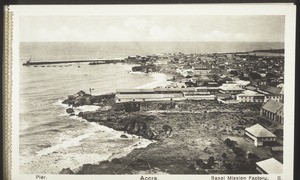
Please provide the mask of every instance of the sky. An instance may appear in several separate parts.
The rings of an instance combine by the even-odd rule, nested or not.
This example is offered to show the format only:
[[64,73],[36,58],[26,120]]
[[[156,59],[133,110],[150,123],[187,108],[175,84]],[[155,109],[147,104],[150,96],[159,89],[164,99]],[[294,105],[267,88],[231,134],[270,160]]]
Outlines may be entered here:
[[170,16],[166,15],[154,16],[155,15],[147,16],[140,15],[138,16],[24,16],[20,17],[20,41],[23,42],[147,42],[145,41],[155,42],[159,41],[164,42],[284,42],[284,16],[224,16],[182,15]]

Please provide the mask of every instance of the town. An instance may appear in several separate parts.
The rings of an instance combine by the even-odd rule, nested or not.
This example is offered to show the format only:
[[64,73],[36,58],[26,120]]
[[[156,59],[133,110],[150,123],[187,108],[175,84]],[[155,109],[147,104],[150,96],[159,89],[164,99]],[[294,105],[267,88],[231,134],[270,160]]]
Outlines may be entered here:
[[[115,129],[138,135],[149,139],[153,139],[165,144],[158,144],[148,147],[149,151],[148,155],[141,155],[141,149],[132,151],[133,156],[140,155],[138,160],[129,156],[118,159],[118,163],[93,165],[93,168],[84,167],[80,173],[108,173],[103,168],[115,166],[109,173],[117,173],[113,170],[129,162],[133,167],[129,167],[121,173],[130,173],[139,166],[140,170],[152,168],[169,173],[198,173],[202,174],[211,173],[243,173],[250,174],[254,173],[271,174],[282,172],[283,155],[284,91],[284,50],[277,49],[275,50],[261,50],[248,52],[226,53],[194,54],[179,53],[129,57],[125,58],[125,62],[135,64],[131,71],[139,71],[147,73],[165,73],[170,77],[167,84],[158,87],[139,89],[118,89],[113,94],[101,96],[93,96],[82,91],[69,97],[64,103],[74,106],[90,104],[106,107],[106,109],[95,112],[85,112],[78,115],[90,121],[99,123]],[[159,164],[155,154],[165,150],[168,154],[160,153],[162,160]],[[85,172],[85,169],[94,169],[93,172]],[[181,163],[188,164],[185,168]]]

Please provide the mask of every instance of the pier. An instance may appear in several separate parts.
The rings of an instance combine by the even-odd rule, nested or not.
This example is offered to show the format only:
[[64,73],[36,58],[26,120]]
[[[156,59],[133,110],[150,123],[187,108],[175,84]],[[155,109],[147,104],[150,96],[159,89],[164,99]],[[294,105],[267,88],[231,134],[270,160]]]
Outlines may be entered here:
[[35,61],[33,62],[29,60],[25,63],[23,63],[24,66],[39,65],[59,64],[79,63],[90,63],[90,65],[102,64],[119,63],[125,62],[125,59],[90,59],[86,59],[84,60],[73,60],[55,61]]

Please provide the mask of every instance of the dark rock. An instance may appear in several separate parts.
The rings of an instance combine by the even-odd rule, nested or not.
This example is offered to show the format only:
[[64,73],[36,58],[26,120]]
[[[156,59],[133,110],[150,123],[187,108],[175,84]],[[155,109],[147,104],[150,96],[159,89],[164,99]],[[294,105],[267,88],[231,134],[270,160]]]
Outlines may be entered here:
[[123,138],[127,138],[129,137],[124,134],[123,134],[119,137]]
[[69,108],[65,111],[70,114],[74,112],[74,109],[73,108]]
[[58,173],[61,174],[74,174],[74,172],[69,168],[64,168]]
[[78,115],[79,117],[83,117],[84,115],[84,113],[83,112],[79,112]]
[[120,159],[116,158],[115,158],[111,160],[112,163],[117,164],[121,164],[121,163]]

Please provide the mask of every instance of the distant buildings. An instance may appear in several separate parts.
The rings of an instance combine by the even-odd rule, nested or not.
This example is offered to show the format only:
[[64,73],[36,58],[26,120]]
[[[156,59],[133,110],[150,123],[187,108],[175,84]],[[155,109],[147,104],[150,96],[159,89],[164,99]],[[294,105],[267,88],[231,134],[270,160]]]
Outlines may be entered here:
[[269,158],[271,159],[267,159],[262,161],[257,162],[256,164],[257,168],[256,166],[257,171],[261,173],[262,174],[281,174],[283,169],[283,167],[282,163],[273,158]]
[[259,85],[258,88],[258,92],[265,94],[265,98],[264,102],[266,102],[271,99],[278,102],[283,102],[283,88],[275,87],[267,85]]
[[279,123],[282,124],[283,124],[284,121],[283,104],[279,102],[275,101],[271,99],[265,104],[264,104],[262,108],[261,107],[260,115],[266,118]]
[[271,142],[275,142],[276,140],[276,135],[275,135],[266,129],[262,126],[258,124],[254,125],[245,129],[245,135],[251,139],[249,140],[252,140],[255,146],[263,146],[268,143]]
[[197,76],[204,75],[208,75],[211,71],[211,70],[203,66],[199,65],[195,65],[193,68],[194,72],[194,75]]
[[245,90],[244,92],[243,90],[243,93],[236,95],[237,100],[240,102],[264,102],[265,95],[264,97],[264,95],[254,91],[249,90]]

